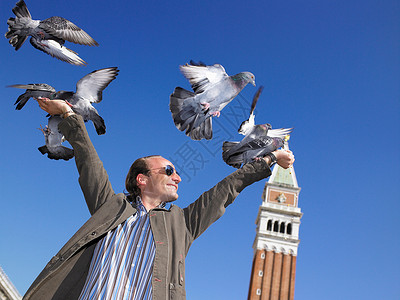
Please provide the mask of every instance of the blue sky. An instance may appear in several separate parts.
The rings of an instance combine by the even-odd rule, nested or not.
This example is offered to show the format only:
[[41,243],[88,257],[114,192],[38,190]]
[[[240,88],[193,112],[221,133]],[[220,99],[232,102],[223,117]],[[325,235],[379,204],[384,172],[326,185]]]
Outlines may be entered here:
[[[27,0],[27,5],[34,19],[63,16],[88,32],[101,45],[97,48],[66,43],[89,64],[85,67],[77,67],[57,60],[34,49],[28,41],[16,53],[4,37],[0,45],[1,60],[0,83],[2,106],[1,155],[0,264],[22,295],[48,261],[89,216],[78,184],[74,161],[50,161],[36,149],[44,144],[44,138],[36,128],[48,122],[34,101],[29,101],[22,111],[15,111],[13,104],[21,91],[4,86],[19,83],[47,83],[59,90],[75,90],[76,81],[93,70],[114,66],[120,67],[120,75],[104,91],[103,101],[95,106],[107,124],[107,134],[98,137],[92,124],[87,124],[90,136],[107,170],[115,191],[123,192],[125,177],[131,163],[138,157],[157,153],[176,162],[186,174],[179,190],[180,197],[176,203],[183,208],[233,170],[222,161],[219,138],[241,139],[236,133],[237,127],[246,116],[244,111],[257,89],[250,85],[221,113],[220,119],[215,121],[216,140],[208,143],[193,141],[175,128],[168,108],[169,96],[176,86],[191,88],[177,67],[191,59],[223,64],[229,76],[247,70],[255,74],[257,84],[266,86],[257,106],[256,123],[271,123],[273,127],[295,127],[289,145],[296,155],[295,170],[301,190],[299,204],[304,214],[301,225],[296,280],[296,299],[398,299],[400,295],[398,254],[400,250],[399,192],[400,66],[400,3],[396,1],[330,1],[326,0],[292,1],[108,1],[102,0],[74,1]],[[188,299],[246,299],[253,254],[252,245],[255,235],[255,222],[265,180],[246,188],[222,218],[194,243],[187,258],[186,287]],[[0,4],[1,30],[5,33],[15,0],[2,0]]]

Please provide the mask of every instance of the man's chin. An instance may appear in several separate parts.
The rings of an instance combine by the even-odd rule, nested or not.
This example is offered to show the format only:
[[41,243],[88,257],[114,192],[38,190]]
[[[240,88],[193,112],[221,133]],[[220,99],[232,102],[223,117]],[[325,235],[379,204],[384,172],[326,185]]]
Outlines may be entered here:
[[167,203],[170,202],[176,201],[178,198],[178,194],[174,194],[176,195],[172,195],[166,196],[163,200],[163,202]]
[[177,200],[178,198],[178,194],[174,195],[176,196],[172,196],[168,202],[172,202]]

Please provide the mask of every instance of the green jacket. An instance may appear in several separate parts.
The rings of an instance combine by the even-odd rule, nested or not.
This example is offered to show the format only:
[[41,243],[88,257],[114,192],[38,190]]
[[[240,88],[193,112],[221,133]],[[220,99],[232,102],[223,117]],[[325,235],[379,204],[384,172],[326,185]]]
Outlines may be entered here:
[[[36,279],[28,290],[23,299],[41,300],[54,299],[74,300],[78,298],[85,282],[93,253],[95,247],[100,238],[123,222],[130,216],[136,213],[136,209],[127,201],[124,194],[115,194],[108,179],[108,176],[90,140],[81,116],[73,115],[60,122],[59,129],[74,148],[76,164],[80,175],[79,181],[90,212],[92,216],[72,237],[50,261]],[[245,187],[270,175],[271,171],[264,159],[247,165],[228,176],[211,189],[203,194],[194,202],[184,209],[172,204],[171,209],[157,208],[149,212],[151,226],[156,247],[156,251],[154,260],[152,285],[153,289],[153,299],[186,299],[185,292],[185,258],[192,243],[198,237],[214,222],[224,214],[226,208]]]

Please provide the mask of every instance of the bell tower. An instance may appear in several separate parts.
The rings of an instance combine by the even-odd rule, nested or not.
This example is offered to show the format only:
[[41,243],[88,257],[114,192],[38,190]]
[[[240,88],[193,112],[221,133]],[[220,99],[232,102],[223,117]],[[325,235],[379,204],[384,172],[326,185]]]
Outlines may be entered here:
[[[248,300],[294,300],[294,289],[296,266],[297,251],[299,243],[299,230],[302,213],[298,205],[299,188],[293,166],[286,170],[275,164],[272,174],[265,186],[262,197],[263,201],[260,207],[256,221],[256,236],[253,244],[254,254],[249,291]],[[284,149],[288,149],[287,143]]]

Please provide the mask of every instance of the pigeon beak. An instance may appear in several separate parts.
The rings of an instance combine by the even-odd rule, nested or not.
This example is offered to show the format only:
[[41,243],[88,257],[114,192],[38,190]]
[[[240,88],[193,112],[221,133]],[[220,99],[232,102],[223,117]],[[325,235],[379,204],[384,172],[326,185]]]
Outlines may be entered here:
[[252,80],[251,82],[253,86],[256,86],[255,80]]

